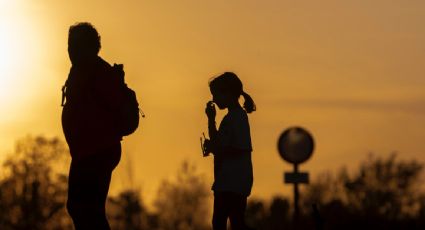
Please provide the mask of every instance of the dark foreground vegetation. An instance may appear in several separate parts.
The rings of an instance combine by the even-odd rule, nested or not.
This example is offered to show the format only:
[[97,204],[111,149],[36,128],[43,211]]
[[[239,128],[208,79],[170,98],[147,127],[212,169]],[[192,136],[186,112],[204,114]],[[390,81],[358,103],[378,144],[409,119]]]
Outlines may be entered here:
[[[318,229],[318,219],[312,208],[315,203],[319,211],[323,229],[425,229],[425,194],[423,185],[423,163],[414,160],[406,161],[398,159],[396,153],[384,158],[371,155],[352,172],[342,168],[338,173],[325,172],[312,181],[301,193],[301,217],[298,225],[299,229]],[[70,159],[66,145],[57,138],[40,137],[27,137],[18,141],[14,152],[6,157],[0,171],[0,229],[5,230],[69,229],[73,229],[71,221],[66,212],[65,208],[67,189],[67,170]],[[107,206],[108,218],[113,229],[138,230],[169,230],[210,229],[211,204],[212,196],[208,184],[203,175],[199,174],[194,166],[184,161],[174,180],[165,180],[161,184],[154,202],[154,210],[148,210],[144,204],[140,191],[136,189],[126,190],[108,200]],[[292,229],[292,203],[287,197],[275,197],[270,200],[250,198],[246,214],[247,224],[259,230]]]

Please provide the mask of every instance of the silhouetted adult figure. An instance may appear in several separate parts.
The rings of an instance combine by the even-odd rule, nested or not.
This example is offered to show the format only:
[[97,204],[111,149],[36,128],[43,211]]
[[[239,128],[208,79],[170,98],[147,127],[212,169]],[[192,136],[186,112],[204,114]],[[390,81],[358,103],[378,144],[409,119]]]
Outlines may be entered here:
[[68,144],[72,158],[69,175],[69,182],[67,208],[77,230],[86,229],[100,230],[110,229],[105,212],[105,204],[109,188],[112,172],[119,162],[121,155],[121,137],[116,124],[114,115],[123,97],[122,92],[119,87],[124,75],[121,65],[112,67],[97,54],[101,47],[99,34],[90,23],[79,23],[70,27],[68,41],[68,51],[72,66],[67,80],[63,90],[64,96],[62,101],[66,98],[62,113],[62,125],[66,140]]

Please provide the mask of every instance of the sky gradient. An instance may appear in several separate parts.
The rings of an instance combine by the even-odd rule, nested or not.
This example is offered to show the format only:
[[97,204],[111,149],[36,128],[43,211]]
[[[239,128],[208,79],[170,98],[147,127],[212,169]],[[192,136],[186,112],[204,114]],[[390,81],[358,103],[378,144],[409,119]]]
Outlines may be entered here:
[[[254,186],[252,195],[265,198],[278,194],[290,196],[290,187],[282,183],[282,172],[291,170],[291,166],[281,160],[277,152],[276,143],[281,131],[292,126],[303,126],[313,134],[317,145],[313,157],[299,168],[303,171],[310,171],[312,177],[325,170],[336,170],[342,166],[355,167],[372,152],[378,155],[387,155],[396,150],[402,159],[425,160],[425,79],[424,75],[425,51],[425,2],[417,0],[405,1],[370,0],[278,1],[226,0],[208,1],[185,0],[179,1],[114,1],[0,0],[0,157],[13,151],[14,141],[29,134],[63,137],[60,121],[61,87],[66,79],[70,66],[67,54],[67,35],[69,26],[76,22],[89,21],[96,27],[102,38],[101,56],[110,63],[123,63],[126,73],[126,80],[136,92],[146,116],[136,133],[123,139],[123,158],[114,175],[111,193],[132,186],[141,188],[143,195],[148,201],[153,198],[160,180],[171,177],[185,158],[191,161],[212,181],[212,158],[202,158],[198,139],[207,129],[207,121],[204,112],[205,103],[211,99],[207,80],[225,71],[232,71],[238,74],[244,84],[244,88],[255,100],[258,110],[249,116],[253,143]],[[129,167],[133,174],[131,181],[128,175]],[[222,117],[226,112],[220,111],[218,117]]]

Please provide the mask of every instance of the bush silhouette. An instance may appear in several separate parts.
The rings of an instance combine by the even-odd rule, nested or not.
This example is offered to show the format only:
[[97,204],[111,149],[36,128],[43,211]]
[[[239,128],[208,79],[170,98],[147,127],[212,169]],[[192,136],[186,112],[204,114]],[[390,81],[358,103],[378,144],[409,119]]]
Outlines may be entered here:
[[0,229],[72,229],[70,220],[67,216],[64,206],[66,200],[67,188],[67,179],[65,166],[69,155],[64,143],[57,138],[46,138],[41,136],[33,137],[28,136],[17,142],[15,152],[7,157],[2,169],[3,175],[0,185]]

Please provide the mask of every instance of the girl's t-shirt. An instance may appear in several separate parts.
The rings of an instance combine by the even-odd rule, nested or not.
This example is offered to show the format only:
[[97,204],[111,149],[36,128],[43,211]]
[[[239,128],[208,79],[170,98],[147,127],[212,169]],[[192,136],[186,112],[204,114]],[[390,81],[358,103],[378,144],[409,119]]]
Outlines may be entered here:
[[214,176],[215,180],[212,188],[214,191],[233,192],[248,196],[251,192],[253,181],[253,174],[251,156],[252,148],[249,123],[247,113],[240,107],[230,110],[229,110],[229,111],[220,124],[217,137],[218,144],[224,147],[230,147],[244,152],[242,153],[235,153],[233,156],[232,153],[227,153],[223,156],[214,156]]

